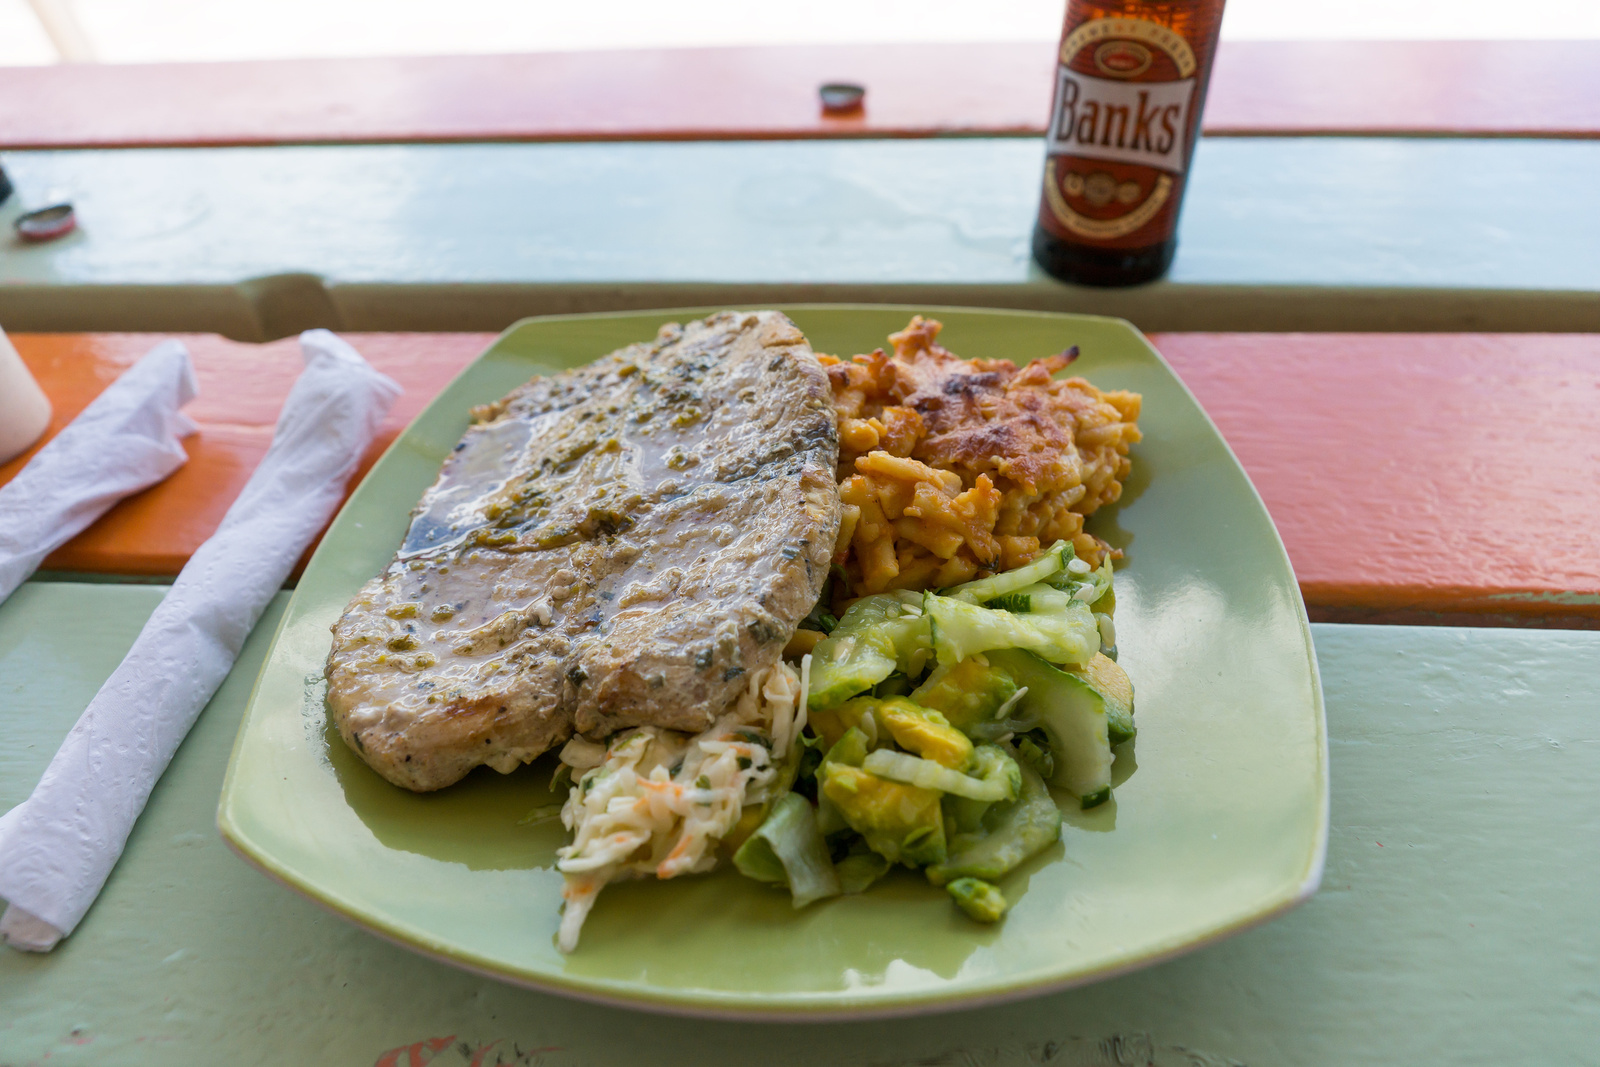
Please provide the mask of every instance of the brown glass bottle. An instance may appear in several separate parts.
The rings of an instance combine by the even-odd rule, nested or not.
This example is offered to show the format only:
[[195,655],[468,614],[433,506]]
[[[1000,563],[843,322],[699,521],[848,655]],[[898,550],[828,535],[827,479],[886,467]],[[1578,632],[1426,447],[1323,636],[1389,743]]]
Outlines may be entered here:
[[1152,280],[1167,272],[1176,249],[1176,231],[1225,0],[1068,0],[1047,140],[1044,188],[1033,240],[1033,256],[1048,273],[1067,282],[1100,286],[1132,285]]

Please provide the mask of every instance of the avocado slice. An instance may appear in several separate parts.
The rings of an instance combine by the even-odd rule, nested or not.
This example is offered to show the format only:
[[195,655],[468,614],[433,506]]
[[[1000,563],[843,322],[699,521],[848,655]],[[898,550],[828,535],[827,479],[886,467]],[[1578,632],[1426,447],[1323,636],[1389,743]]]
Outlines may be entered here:
[[921,707],[902,696],[882,701],[876,713],[878,719],[900,747],[921,757],[959,771],[965,769],[974,752],[974,746],[968,737],[949,723],[945,716],[938,711]]
[[[840,741],[849,730],[855,729],[863,733],[863,741],[867,740],[868,730],[875,739],[879,734],[875,714],[880,702],[873,697],[856,697],[828,709],[813,709],[808,712],[808,724],[823,742],[825,749],[830,749]],[[872,723],[863,724],[863,720],[870,716],[875,716]]]
[[958,730],[970,734],[975,726],[992,721],[996,713],[1015,693],[1017,686],[1010,676],[973,657],[947,667],[936,667],[925,682],[910,694],[910,700],[919,706],[938,711]]
[[861,834],[870,848],[891,862],[916,867],[943,862],[946,857],[946,844],[939,792],[933,790],[880,778],[860,768],[829,761],[824,763],[819,773],[820,790],[852,829]]

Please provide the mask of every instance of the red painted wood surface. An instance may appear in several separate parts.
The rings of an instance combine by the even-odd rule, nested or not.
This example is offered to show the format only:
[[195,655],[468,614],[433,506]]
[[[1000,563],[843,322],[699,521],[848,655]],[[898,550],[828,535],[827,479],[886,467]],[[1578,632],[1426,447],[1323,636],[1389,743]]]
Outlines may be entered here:
[[1306,601],[1326,618],[1366,617],[1362,613],[1467,612],[1600,618],[1600,341],[1600,335],[1508,334],[1159,334],[1151,339],[1188,384],[1226,437],[1267,504],[1287,547]]
[[1600,137],[1600,40],[1574,41],[1320,42],[1223,42],[1203,120],[1206,133],[1216,135],[1320,134],[1359,135],[1449,134],[1471,136]]
[[[754,138],[925,136],[952,133],[1040,135],[1048,109],[1054,46],[1033,44],[802,46],[186,64],[88,65],[0,69],[0,148],[420,141]],[[1210,134],[1422,134],[1600,136],[1600,41],[1562,42],[1223,42],[1204,122]],[[858,116],[826,117],[820,111],[815,88],[829,80],[859,81],[868,87],[866,109]]]
[[[1314,617],[1373,620],[1567,619],[1570,625],[1600,621],[1600,373],[1600,335],[1298,334],[1165,334],[1152,337],[1220,427],[1255,482],[1279,527]],[[191,461],[166,482],[122,503],[45,562],[50,569],[171,575],[215,527],[267,446],[279,406],[301,364],[293,339],[255,346],[201,334],[182,338],[195,356],[201,395],[188,409],[202,429],[187,445]],[[152,335],[13,335],[13,342],[56,405],[54,431],[154,342]],[[406,388],[369,460],[493,337],[487,334],[349,334],[353,345]],[[0,467],[0,484],[12,477],[26,457]]]

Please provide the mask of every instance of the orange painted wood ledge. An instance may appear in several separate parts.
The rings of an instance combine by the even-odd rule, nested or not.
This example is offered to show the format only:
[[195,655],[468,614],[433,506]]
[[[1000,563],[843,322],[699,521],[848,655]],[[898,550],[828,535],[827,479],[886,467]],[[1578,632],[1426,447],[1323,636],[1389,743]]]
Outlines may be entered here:
[[[215,335],[127,334],[10,334],[13,343],[53,404],[52,419],[44,438],[20,457],[0,466],[0,486],[11,479],[24,464],[112,381],[166,336],[175,336],[188,347],[195,365],[199,394],[184,410],[199,426],[199,432],[183,441],[189,461],[164,482],[125,499],[44,561],[42,569],[142,576],[176,575],[197,547],[211,535],[267,450],[280,408],[304,363],[295,337],[264,344],[238,343]],[[451,378],[494,339],[494,334],[344,334],[374,366],[397,381],[404,388],[347,489],[352,489],[385,449]]]
[[[1282,535],[1314,618],[1357,621],[1502,621],[1594,626],[1600,616],[1600,397],[1600,335],[1308,334],[1158,334],[1152,338],[1215,420],[1256,484]],[[279,407],[302,363],[294,340],[252,345],[206,335],[182,336],[195,359],[201,394],[188,410],[202,428],[186,445],[191,461],[164,483],[123,502],[46,561],[49,569],[141,575],[172,575],[215,527],[267,447]],[[12,340],[55,404],[53,434],[158,339],[145,334],[21,335]],[[445,384],[494,338],[488,334],[348,334],[353,345],[406,388],[366,461],[368,465]],[[0,467],[0,485],[25,463],[27,455]]]
[[[610,140],[933,136],[943,134],[1040,135],[1047,120],[1055,45],[1023,43],[784,46],[463,56],[0,68],[0,148],[41,148],[511,140]],[[1333,134],[1600,137],[1600,41],[1306,42],[1224,41],[1204,113],[1205,132],[1212,135]],[[866,108],[858,115],[831,118],[820,113],[817,86],[838,79],[867,86]]]

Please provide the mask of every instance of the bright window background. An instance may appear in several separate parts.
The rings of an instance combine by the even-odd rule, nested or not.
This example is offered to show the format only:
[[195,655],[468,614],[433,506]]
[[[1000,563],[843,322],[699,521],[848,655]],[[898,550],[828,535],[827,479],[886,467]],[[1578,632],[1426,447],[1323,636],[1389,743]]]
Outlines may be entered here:
[[[126,63],[374,55],[491,53],[560,50],[800,43],[942,42],[1049,40],[1058,35],[1065,0],[581,0],[228,0],[0,0],[0,65],[43,64],[68,59]],[[1222,35],[1236,39],[1393,39],[1600,38],[1600,0],[1543,0],[1533,17],[1506,18],[1503,0],[1228,0]]]

